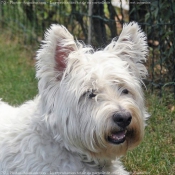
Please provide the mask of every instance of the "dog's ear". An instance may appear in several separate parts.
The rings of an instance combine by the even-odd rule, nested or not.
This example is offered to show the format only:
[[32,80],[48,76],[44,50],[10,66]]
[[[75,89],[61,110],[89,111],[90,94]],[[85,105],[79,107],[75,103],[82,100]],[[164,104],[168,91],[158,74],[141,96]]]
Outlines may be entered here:
[[37,57],[37,75],[36,75],[38,79],[44,78],[44,77],[53,79],[53,78],[57,78],[57,80],[60,80],[67,63],[69,54],[72,52],[77,50],[77,46],[75,42],[73,37],[64,26],[58,25],[51,25],[50,29],[45,33],[45,36],[41,46],[41,48],[38,52]]
[[147,40],[146,36],[145,35],[141,30],[137,23],[133,22],[124,25],[123,28],[123,29],[119,37],[118,38],[114,38],[110,44],[105,48],[105,50],[115,54],[118,58],[119,57],[123,60],[128,62],[131,72],[135,74],[134,75],[142,79],[143,77],[144,79],[147,74],[147,71],[144,65],[143,64],[146,60],[146,56],[148,51]]
[[42,108],[43,112],[48,113],[49,113],[53,110],[55,97],[58,89],[59,89],[60,85],[60,81],[61,81],[64,74],[66,74],[64,70],[67,68],[69,58],[71,57],[71,53],[78,50],[79,44],[78,47],[74,40],[73,36],[69,33],[65,27],[60,25],[51,25],[50,29],[45,33],[45,36],[40,49],[37,54],[36,61],[37,59],[36,68],[36,76],[39,80],[38,84],[39,94],[41,95],[42,101]]

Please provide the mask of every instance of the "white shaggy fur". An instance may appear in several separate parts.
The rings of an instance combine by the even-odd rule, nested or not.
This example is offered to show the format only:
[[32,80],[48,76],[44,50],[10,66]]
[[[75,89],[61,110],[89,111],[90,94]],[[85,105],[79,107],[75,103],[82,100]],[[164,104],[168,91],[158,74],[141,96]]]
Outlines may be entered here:
[[[145,122],[148,116],[144,106],[144,100],[141,86],[143,78],[148,74],[142,62],[146,60],[147,48],[146,37],[137,24],[133,22],[125,25],[118,39],[114,38],[110,44],[103,50],[95,51],[92,48],[83,46],[80,42],[74,40],[72,35],[68,32],[66,28],[60,25],[52,25],[45,35],[45,39],[37,55],[37,73],[36,75],[39,80],[39,95],[32,101],[30,101],[18,107],[12,107],[1,101],[0,104],[0,173],[8,175],[13,173],[20,174],[73,174],[105,174],[128,175],[119,160],[119,157],[125,154],[127,150],[131,149],[138,145],[142,139],[144,134]],[[131,114],[132,118],[131,123],[122,128],[113,121],[114,114],[123,111],[127,111],[127,115]],[[110,136],[118,141],[124,138],[123,142],[115,143],[109,141]],[[118,134],[124,130],[126,134]]]

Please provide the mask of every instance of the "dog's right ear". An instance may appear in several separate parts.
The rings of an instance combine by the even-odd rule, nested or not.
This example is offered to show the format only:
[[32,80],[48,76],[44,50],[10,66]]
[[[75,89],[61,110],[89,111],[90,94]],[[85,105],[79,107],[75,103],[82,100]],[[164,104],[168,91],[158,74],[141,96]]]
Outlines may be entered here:
[[38,52],[37,57],[37,62],[36,66],[37,70],[37,74],[36,75],[38,79],[42,79],[45,78],[48,80],[45,82],[49,82],[55,78],[58,80],[60,80],[62,76],[67,63],[69,54],[71,54],[71,52],[75,51],[78,49],[75,42],[73,37],[64,26],[58,25],[51,25],[50,29],[45,33],[45,37],[42,43],[41,48]]
[[50,29],[45,33],[45,37],[43,41],[40,49],[37,54],[36,61],[37,59],[36,68],[36,76],[39,80],[38,85],[39,93],[41,96],[43,113],[48,114],[53,110],[55,98],[56,97],[58,96],[55,95],[60,87],[60,82],[65,72],[64,70],[67,68],[67,63],[70,57],[69,56],[71,53],[78,50],[78,48],[75,42],[73,37],[64,26],[58,25],[51,25]]

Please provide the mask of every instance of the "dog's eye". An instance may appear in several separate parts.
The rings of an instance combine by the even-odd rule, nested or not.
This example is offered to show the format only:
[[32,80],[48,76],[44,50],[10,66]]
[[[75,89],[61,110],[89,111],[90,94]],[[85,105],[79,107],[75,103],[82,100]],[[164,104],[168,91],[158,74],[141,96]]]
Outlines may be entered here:
[[96,96],[97,95],[93,92],[92,91],[89,95],[89,98],[92,98]]
[[122,94],[128,94],[130,92],[126,89],[125,88],[122,92]]
[[89,90],[88,91],[88,97],[91,99],[96,96],[96,90],[92,89],[91,89]]
[[82,95],[82,96],[86,96],[91,99],[96,96],[95,90],[89,90]]

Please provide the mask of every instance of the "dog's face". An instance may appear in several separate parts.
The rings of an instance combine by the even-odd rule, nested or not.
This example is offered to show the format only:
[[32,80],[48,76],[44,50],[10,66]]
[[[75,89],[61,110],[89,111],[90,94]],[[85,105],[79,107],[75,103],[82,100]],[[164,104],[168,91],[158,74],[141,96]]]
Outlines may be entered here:
[[147,49],[146,38],[136,23],[131,23],[124,26],[123,30],[118,40],[114,39],[104,50],[94,52],[92,48],[84,47],[78,42],[75,43],[71,34],[63,27],[59,25],[53,25],[46,35],[44,43],[38,53],[37,72],[37,76],[39,79],[39,91],[41,96],[43,112],[47,118],[48,124],[53,131],[55,139],[62,139],[68,149],[93,156],[98,157],[104,157],[108,156],[109,159],[114,158],[123,154],[129,149],[133,148],[139,144],[143,137],[146,117],[148,117],[144,105],[144,101],[141,87],[142,79],[146,76],[147,72],[142,63],[145,59]]

